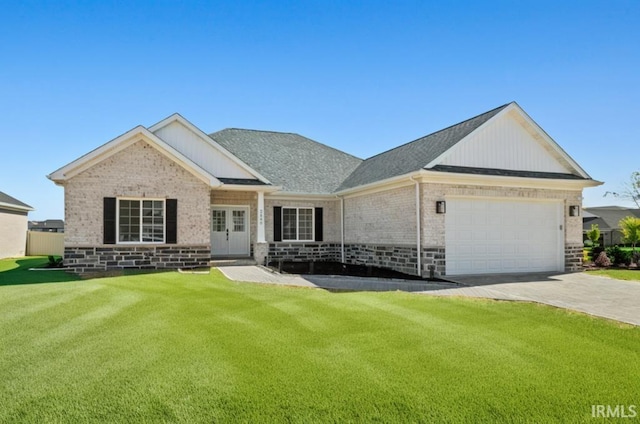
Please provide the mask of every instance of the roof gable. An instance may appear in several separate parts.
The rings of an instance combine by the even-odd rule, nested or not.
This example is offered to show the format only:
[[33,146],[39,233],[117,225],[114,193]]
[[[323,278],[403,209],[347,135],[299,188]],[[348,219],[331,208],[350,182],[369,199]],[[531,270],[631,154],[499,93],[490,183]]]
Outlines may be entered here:
[[150,127],[150,131],[205,170],[218,178],[228,179],[259,180],[264,183],[268,183],[268,180],[213,140],[207,135],[184,118],[178,114],[174,114],[169,117]]
[[142,126],[138,126],[81,157],[48,175],[47,177],[56,183],[60,184],[78,174],[101,162],[141,140],[146,142],[167,157],[180,165],[195,176],[204,182],[212,186],[219,186],[222,184],[215,177],[158,137]]
[[296,193],[319,194],[325,194],[332,193],[353,170],[363,161],[348,154],[294,133],[288,133],[230,128],[210,134],[211,138],[251,167],[267,177],[272,183],[281,187],[283,191]]
[[497,114],[429,164],[427,168],[442,165],[446,166],[495,169],[565,174],[588,178],[587,174],[515,103],[511,103]]
[[339,191],[368,184],[420,170],[441,156],[463,139],[508,106],[504,105],[467,120],[390,150],[367,159],[341,184]]

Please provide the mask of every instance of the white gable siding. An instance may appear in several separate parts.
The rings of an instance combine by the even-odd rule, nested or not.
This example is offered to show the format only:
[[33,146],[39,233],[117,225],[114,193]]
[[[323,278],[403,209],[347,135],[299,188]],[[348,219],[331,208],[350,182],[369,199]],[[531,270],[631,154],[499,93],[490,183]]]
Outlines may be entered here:
[[511,115],[503,115],[487,125],[479,129],[458,145],[454,147],[449,155],[445,157],[441,164],[445,165],[502,169],[562,173],[571,173],[570,169],[561,163],[562,159],[550,149],[543,147],[547,143],[538,135],[528,131]]
[[255,177],[227,157],[212,145],[193,132],[180,123],[175,121],[155,131],[154,134],[198,165],[213,175],[220,178],[244,178],[253,179]]

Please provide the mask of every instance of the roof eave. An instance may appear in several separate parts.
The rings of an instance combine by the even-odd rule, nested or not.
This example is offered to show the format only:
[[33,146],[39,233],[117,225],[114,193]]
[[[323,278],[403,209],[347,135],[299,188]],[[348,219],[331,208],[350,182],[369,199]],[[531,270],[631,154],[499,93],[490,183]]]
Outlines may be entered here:
[[33,211],[36,210],[32,207],[28,205],[24,206],[13,204],[12,203],[0,202],[0,208],[3,209],[16,210],[14,211],[26,212]]

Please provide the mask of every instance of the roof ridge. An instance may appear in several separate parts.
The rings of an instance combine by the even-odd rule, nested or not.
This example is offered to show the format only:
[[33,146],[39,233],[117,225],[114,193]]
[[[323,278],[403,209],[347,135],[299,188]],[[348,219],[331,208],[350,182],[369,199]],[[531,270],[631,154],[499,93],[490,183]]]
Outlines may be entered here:
[[297,136],[305,139],[317,144],[318,145],[334,151],[344,155],[346,155],[358,160],[363,161],[365,160],[354,155],[339,149],[318,141],[305,136],[298,133],[292,132],[285,132],[265,130],[247,129],[231,127],[212,133],[208,135],[215,140],[214,135],[223,131],[230,130],[248,131],[255,132],[260,132],[276,134],[284,134]]
[[502,109],[515,102],[509,102],[488,111],[479,114],[470,118],[464,120],[457,123],[444,128],[433,132],[403,144],[379,153],[366,159],[367,160],[374,158],[381,155],[385,154],[426,138],[448,130],[452,128],[463,124],[467,122],[496,111]]
[[217,133],[224,131],[231,130],[247,131],[256,132],[262,132],[280,134],[289,134],[302,136],[300,134],[292,132],[279,131],[254,129],[246,128],[228,127],[210,134],[208,135],[211,136]]

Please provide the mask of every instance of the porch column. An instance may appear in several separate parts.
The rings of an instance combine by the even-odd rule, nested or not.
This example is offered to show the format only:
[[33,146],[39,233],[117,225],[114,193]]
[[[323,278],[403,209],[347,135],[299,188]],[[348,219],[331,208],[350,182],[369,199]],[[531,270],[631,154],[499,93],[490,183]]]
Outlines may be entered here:
[[257,243],[266,243],[265,234],[265,224],[264,201],[264,192],[260,191],[258,192],[257,209]]
[[254,259],[258,264],[262,264],[266,263],[269,247],[265,237],[265,222],[264,199],[264,192],[258,190],[257,207],[257,227],[256,242],[254,246]]

